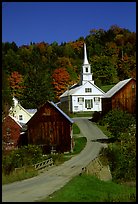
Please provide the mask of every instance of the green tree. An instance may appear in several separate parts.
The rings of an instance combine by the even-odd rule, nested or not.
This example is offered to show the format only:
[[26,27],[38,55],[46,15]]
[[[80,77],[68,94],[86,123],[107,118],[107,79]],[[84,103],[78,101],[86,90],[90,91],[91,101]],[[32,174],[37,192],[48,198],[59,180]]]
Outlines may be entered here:
[[8,78],[8,76],[5,70],[3,68],[2,71],[2,119],[8,115],[10,107],[12,106],[12,94],[9,83]]
[[47,71],[43,71],[37,67],[31,67],[29,74],[25,80],[25,84],[24,95],[21,99],[21,104],[26,108],[38,108],[42,105],[48,100],[53,100],[54,98],[54,96],[52,84],[50,81],[51,79],[52,81],[51,76],[47,69]]

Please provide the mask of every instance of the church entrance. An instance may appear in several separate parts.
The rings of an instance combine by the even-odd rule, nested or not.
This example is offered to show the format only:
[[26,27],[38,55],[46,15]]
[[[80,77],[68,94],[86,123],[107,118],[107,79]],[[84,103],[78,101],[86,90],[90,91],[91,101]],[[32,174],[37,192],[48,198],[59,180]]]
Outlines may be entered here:
[[85,108],[89,109],[93,108],[93,100],[91,99],[86,99],[85,102]]

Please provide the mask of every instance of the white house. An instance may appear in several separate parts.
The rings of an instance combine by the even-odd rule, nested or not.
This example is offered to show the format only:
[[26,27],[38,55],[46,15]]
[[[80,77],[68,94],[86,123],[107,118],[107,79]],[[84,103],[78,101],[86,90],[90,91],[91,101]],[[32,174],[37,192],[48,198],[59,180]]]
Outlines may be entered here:
[[101,98],[104,96],[105,92],[103,91],[95,85],[93,80],[92,78],[91,67],[88,61],[87,56],[86,45],[84,42],[84,62],[83,62],[81,74],[80,81],[79,83],[74,85],[64,92],[60,97],[60,107],[65,107],[65,103],[66,104],[66,108],[68,108],[70,113],[71,112],[73,113],[77,112],[96,111],[102,111],[102,102]]
[[9,115],[13,117],[21,124],[26,124],[35,113],[37,110],[38,109],[27,109],[23,108],[16,98],[14,97],[13,96],[13,100],[14,104],[13,107],[10,108]]

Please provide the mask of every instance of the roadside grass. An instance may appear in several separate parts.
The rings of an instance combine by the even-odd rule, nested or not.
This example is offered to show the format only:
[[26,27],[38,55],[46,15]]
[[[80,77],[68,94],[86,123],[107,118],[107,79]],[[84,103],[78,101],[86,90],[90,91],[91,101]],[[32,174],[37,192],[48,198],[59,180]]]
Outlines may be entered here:
[[118,184],[111,181],[102,181],[95,177],[91,175],[90,175],[82,174],[84,175],[74,177],[71,181],[70,181],[63,187],[46,198],[38,201],[36,202],[136,202],[136,187],[129,187],[125,185]]
[[92,117],[93,112],[91,111],[87,111],[89,112],[81,112],[73,113],[69,113],[69,117],[73,118],[74,117]]
[[17,172],[13,171],[8,175],[4,175],[6,174],[2,173],[2,185],[5,184],[12,183],[16,181],[20,181],[25,179],[33,177],[38,175],[38,171],[36,170],[32,167],[26,167],[24,168],[20,168]]
[[74,123],[73,126],[73,134],[80,134],[80,130],[76,123]]
[[100,125],[97,123],[95,124],[97,125],[99,129],[101,129],[102,132],[109,138],[113,137],[112,136],[111,132],[107,130],[107,126],[105,124],[104,126]]

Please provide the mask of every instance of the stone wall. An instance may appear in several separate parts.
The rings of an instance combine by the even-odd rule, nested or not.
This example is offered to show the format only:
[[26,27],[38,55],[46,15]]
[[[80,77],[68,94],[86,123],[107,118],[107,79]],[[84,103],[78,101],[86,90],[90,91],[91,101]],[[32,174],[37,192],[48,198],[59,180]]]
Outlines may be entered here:
[[101,163],[100,159],[98,157],[96,158],[89,163],[86,167],[82,169],[82,173],[86,172],[84,173],[88,174],[93,175],[97,177],[101,180],[107,181],[112,180],[112,176],[110,170],[109,165],[105,165]]

